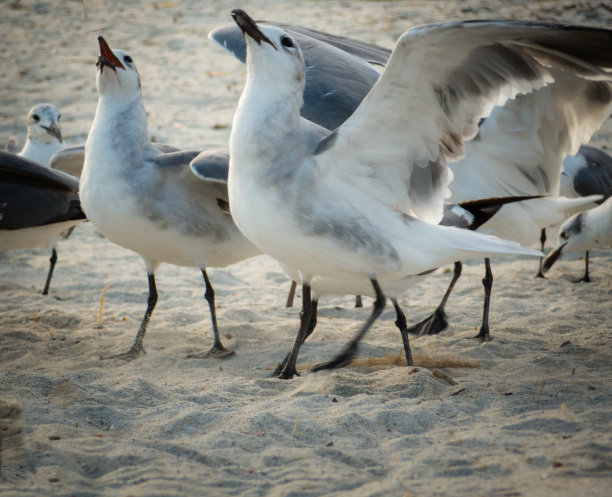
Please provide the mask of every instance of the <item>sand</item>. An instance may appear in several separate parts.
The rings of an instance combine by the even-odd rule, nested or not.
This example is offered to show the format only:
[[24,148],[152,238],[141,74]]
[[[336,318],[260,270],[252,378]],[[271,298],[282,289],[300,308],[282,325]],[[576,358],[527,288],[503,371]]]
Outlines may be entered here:
[[[579,255],[558,261],[545,280],[534,278],[537,260],[496,260],[490,324],[494,341],[482,344],[469,339],[480,325],[483,269],[480,262],[468,263],[447,308],[452,325],[443,335],[412,340],[414,353],[438,359],[455,358],[476,362],[480,368],[360,367],[300,376],[288,382],[269,378],[270,370],[290,348],[298,323],[298,310],[283,307],[289,282],[272,259],[261,256],[224,269],[211,269],[223,341],[237,352],[227,360],[187,359],[188,355],[211,346],[210,320],[199,270],[163,265],[157,273],[159,301],[145,339],[146,355],[130,363],[102,358],[130,347],[146,303],[146,273],[138,256],[101,238],[88,223],[58,245],[59,258],[49,297],[40,296],[50,254],[44,250],[0,253],[0,495],[149,496],[436,496],[493,496],[608,495],[612,481],[611,378],[612,254],[592,251],[592,284],[574,284],[584,267]],[[403,31],[420,23],[469,18],[521,18],[611,25],[612,13],[604,2],[402,2],[250,1],[240,4],[208,1],[134,2],[95,1],[49,2],[26,0],[0,3],[2,71],[0,75],[0,144],[14,134],[23,144],[26,112],[37,101],[53,102],[61,109],[64,134],[70,145],[84,142],[97,102],[94,81],[98,33],[133,56],[141,74],[151,133],[156,140],[185,148],[225,147],[235,105],[243,84],[245,68],[205,38],[211,28],[229,22],[229,9],[240,6],[257,18],[280,20],[343,34],[390,47]],[[370,312],[371,299],[364,309],[353,309],[351,296],[321,299],[318,330],[302,349],[300,363],[323,362],[339,350]],[[451,275],[446,269],[406,293],[401,302],[410,321],[420,320],[436,305]],[[400,354],[401,344],[390,305],[360,347],[361,358]],[[599,146],[612,143],[612,124],[609,118],[593,140]],[[455,381],[454,385],[434,373],[435,369]]]

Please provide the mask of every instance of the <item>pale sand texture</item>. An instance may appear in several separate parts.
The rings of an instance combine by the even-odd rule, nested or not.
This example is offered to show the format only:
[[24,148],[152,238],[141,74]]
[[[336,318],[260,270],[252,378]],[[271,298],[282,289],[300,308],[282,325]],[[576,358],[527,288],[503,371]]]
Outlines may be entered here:
[[[379,496],[494,496],[609,495],[612,480],[610,300],[612,296],[612,254],[592,252],[592,284],[572,284],[571,278],[582,274],[583,262],[576,257],[560,260],[545,280],[534,279],[536,260],[495,262],[491,323],[493,342],[480,344],[468,339],[480,324],[482,265],[468,263],[447,308],[452,326],[441,336],[412,340],[415,352],[436,357],[449,355],[477,361],[481,369],[443,369],[459,384],[452,386],[425,368],[350,369],[303,376],[287,382],[269,378],[265,367],[280,361],[293,342],[298,310],[283,308],[289,283],[274,261],[262,256],[228,268],[209,271],[217,295],[219,322],[225,344],[236,350],[236,356],[224,361],[185,359],[189,353],[210,348],[210,321],[199,270],[163,265],[156,275],[160,297],[145,340],[147,355],[130,363],[99,358],[128,349],[146,305],[146,275],[139,257],[99,237],[91,225],[84,225],[59,246],[59,259],[49,298],[40,295],[47,268],[47,251],[17,251],[0,254],[0,408],[1,464],[0,495],[155,496],[237,495],[314,496],[320,495]],[[47,100],[59,106],[68,143],[84,141],[97,102],[94,81],[98,33],[133,56],[141,74],[152,135],[159,141],[186,148],[225,147],[245,68],[205,38],[211,28],[229,22],[230,8],[241,7],[255,17],[278,20],[347,35],[390,47],[403,31],[420,23],[463,18],[523,18],[612,26],[612,12],[604,2],[395,2],[255,1],[236,3],[195,1],[166,3],[85,1],[1,2],[0,144],[15,133],[23,144],[25,115],[32,104]],[[321,299],[319,329],[301,351],[300,363],[329,359],[364,321],[371,309],[353,309],[351,297]],[[405,295],[402,303],[411,322],[420,319],[436,305],[451,274],[437,273]],[[401,344],[390,305],[359,350],[363,357],[399,353]],[[596,145],[612,144],[612,124],[609,118],[594,140]],[[100,295],[107,285],[102,321],[98,322]]]

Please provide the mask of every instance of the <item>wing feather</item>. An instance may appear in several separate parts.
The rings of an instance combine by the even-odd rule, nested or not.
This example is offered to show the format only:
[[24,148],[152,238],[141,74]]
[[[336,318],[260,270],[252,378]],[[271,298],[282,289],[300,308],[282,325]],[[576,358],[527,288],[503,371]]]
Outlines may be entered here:
[[464,152],[464,141],[475,137],[480,119],[488,115],[495,106],[502,105],[509,99],[545,86],[555,80],[549,67],[559,64],[588,79],[611,79],[599,66],[612,68],[612,45],[610,31],[539,23],[480,21],[442,24],[414,29],[401,37],[382,76],[358,109],[335,133],[335,137],[315,157],[316,167],[321,171],[331,170],[342,182],[361,183],[360,189],[380,197],[384,193],[383,201],[428,222],[438,223],[441,219],[443,201],[449,194],[447,186],[453,177],[445,163],[460,158]]

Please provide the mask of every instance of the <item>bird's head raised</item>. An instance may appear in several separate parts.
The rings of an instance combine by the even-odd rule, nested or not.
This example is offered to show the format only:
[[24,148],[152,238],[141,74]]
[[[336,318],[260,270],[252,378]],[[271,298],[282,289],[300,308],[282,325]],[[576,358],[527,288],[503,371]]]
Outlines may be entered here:
[[33,142],[51,143],[56,141],[62,144],[62,136],[59,121],[61,116],[57,108],[51,104],[46,103],[42,104],[38,104],[31,108],[28,114],[27,124],[28,128],[28,138]]
[[233,18],[245,36],[247,47],[247,67],[250,77],[261,78],[269,87],[274,89],[285,86],[296,89],[301,97],[305,82],[305,65],[302,50],[292,36],[283,30],[276,27],[259,25],[241,9],[234,9],[231,14]]
[[123,51],[118,49],[112,50],[102,36],[98,37],[100,52],[96,65],[98,69],[96,82],[98,91],[101,97],[112,97],[125,99],[129,99],[140,95],[141,84],[139,75],[134,61],[130,55]]

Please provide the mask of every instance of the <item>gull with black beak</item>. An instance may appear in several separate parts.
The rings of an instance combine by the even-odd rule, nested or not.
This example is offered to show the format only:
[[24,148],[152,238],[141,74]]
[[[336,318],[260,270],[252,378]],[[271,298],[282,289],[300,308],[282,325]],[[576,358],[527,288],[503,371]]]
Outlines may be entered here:
[[34,106],[30,109],[27,119],[27,137],[23,147],[19,155],[35,162],[43,166],[48,167],[50,163],[51,156],[56,152],[64,147],[60,126],[60,122],[61,116],[58,110],[54,105],[47,103],[42,103]]
[[[154,274],[156,267],[163,262],[183,266],[200,268],[206,286],[205,297],[210,309],[214,341],[211,351],[191,357],[225,357],[234,353],[222,345],[217,326],[214,291],[205,268],[226,266],[258,254],[258,249],[242,235],[227,212],[227,192],[222,164],[227,163],[227,154],[213,151],[198,156],[199,151],[164,153],[151,143],[147,130],[147,118],[142,99],[140,78],[132,57],[124,51],[111,49],[101,35],[98,39],[100,51],[96,81],[99,99],[94,119],[85,146],[85,158],[80,181],[82,206],[94,226],[109,240],[138,253],[144,261],[148,277],[149,291],[147,306],[134,343],[128,352],[115,356],[129,361],[144,352],[143,339],[158,297]],[[190,163],[197,155],[199,168],[207,171],[208,181],[196,176],[196,166],[190,169]]]
[[[609,82],[587,80],[571,72],[550,68],[555,82],[508,101],[479,122],[477,139],[465,143],[465,158],[449,165],[455,173],[450,187],[453,201],[462,202],[474,199],[532,195],[536,200],[501,206],[480,229],[485,232],[529,246],[545,239],[545,227],[559,223],[572,214],[589,207],[610,189],[612,175],[611,160],[603,151],[583,146],[577,156],[569,157],[563,164],[572,165],[578,174],[572,174],[574,185],[582,194],[568,193],[563,188],[568,166],[561,177],[563,198],[559,196],[559,177],[564,156],[577,151],[580,144],[586,142],[609,114],[612,107],[612,89]],[[304,98],[307,102],[314,92],[321,107],[333,109],[336,127],[348,118],[375,82],[370,73],[378,66],[385,67],[391,54],[389,50],[362,42],[300,27],[265,21],[258,24],[277,26],[286,31],[302,48],[307,69]],[[461,262],[456,261],[453,278],[440,304],[431,316],[407,330],[416,334],[436,334],[448,327],[445,305],[462,271]],[[246,57],[246,42],[240,28],[235,25],[214,29],[208,36],[245,63]],[[485,290],[482,325],[477,338],[484,342],[490,340],[488,317],[493,276],[489,261],[485,260],[486,273],[483,282]],[[319,40],[326,49],[320,49],[315,60],[307,60],[314,39]],[[314,67],[317,74],[327,74],[323,85],[308,85],[313,79]],[[347,55],[342,64],[337,64],[332,55],[342,51]],[[315,276],[313,290],[317,295],[322,279]],[[310,113],[301,112],[302,116],[308,118]]]
[[[369,280],[377,297],[373,312],[358,334],[339,356],[315,369],[343,366],[354,356],[357,344],[383,310],[386,301],[379,281],[399,279],[461,259],[507,254],[535,255],[540,253],[490,236],[435,224],[440,221],[450,176],[446,163],[462,156],[464,141],[476,136],[479,119],[514,95],[541,87],[554,80],[547,68],[557,64],[596,80],[610,77],[599,66],[608,62],[610,31],[534,23],[473,21],[418,28],[402,35],[381,78],[351,117],[331,134],[300,118],[305,70],[301,49],[288,33],[276,27],[259,26],[242,10],[233,10],[232,15],[247,38],[247,80],[234,120],[230,141],[229,195],[231,212],[237,225],[261,250],[299,272],[303,287],[302,323],[298,336],[305,334],[311,313],[310,284],[313,276]],[[288,370],[281,376],[290,377],[295,371]]]
[[565,254],[578,251],[586,251],[586,261],[585,274],[580,281],[590,281],[589,274],[589,249],[612,249],[612,196],[598,206],[572,216],[561,226],[556,245],[544,260],[543,271],[547,272],[557,260]]
[[[69,229],[56,231],[60,224],[52,222],[53,227],[49,226],[48,219],[52,219],[56,216],[65,216],[68,212],[63,212],[64,203],[61,197],[51,196],[46,192],[42,192],[35,190],[19,191],[19,187],[15,185],[4,188],[4,195],[10,195],[12,202],[11,211],[12,221],[6,222],[19,228],[13,228],[10,236],[8,231],[4,232],[3,250],[44,247],[52,249],[46,281],[42,293],[48,295],[51,280],[58,257],[56,247],[56,243],[60,236],[67,237],[76,222],[70,224]],[[27,120],[27,137],[23,147],[18,156],[38,164],[43,167],[49,168],[52,155],[64,147],[60,126],[60,113],[54,105],[47,103],[42,103],[34,106],[29,110]],[[14,166],[28,162],[21,162],[17,159],[4,156],[4,160]],[[17,205],[22,211],[21,215],[17,217],[14,210]],[[45,204],[50,210],[45,212]],[[39,227],[36,222],[43,222]],[[49,205],[50,197],[53,201]],[[62,222],[69,221],[65,218]]]

